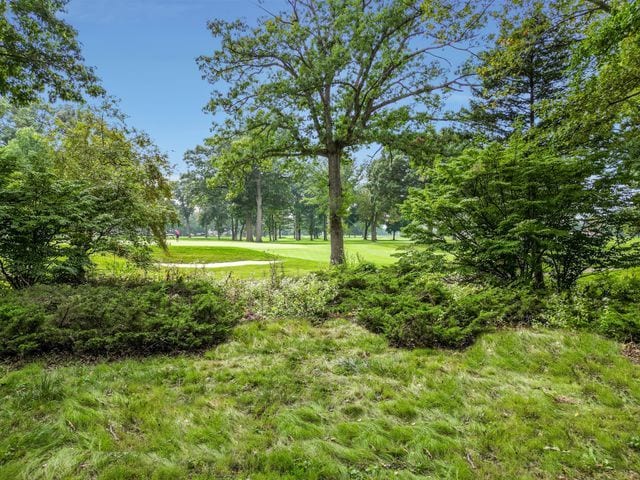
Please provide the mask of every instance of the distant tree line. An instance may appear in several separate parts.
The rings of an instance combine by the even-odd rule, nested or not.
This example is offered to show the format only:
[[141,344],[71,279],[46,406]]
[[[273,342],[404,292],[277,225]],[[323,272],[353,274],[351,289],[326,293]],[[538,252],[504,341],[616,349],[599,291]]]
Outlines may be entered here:
[[[264,240],[275,241],[284,236],[299,240],[329,240],[327,182],[322,161],[318,159],[292,162],[286,158],[254,160],[248,155],[239,157],[228,151],[221,151],[212,145],[195,147],[184,155],[188,170],[173,183],[174,200],[179,216],[178,226],[185,235],[198,234],[230,237],[231,239],[260,242]],[[408,220],[401,215],[401,204],[406,200],[410,188],[422,185],[406,155],[383,150],[373,158],[359,164],[352,162],[343,169],[345,192],[345,233],[350,236],[360,236],[366,240],[376,241],[378,232],[384,231],[394,239]]]

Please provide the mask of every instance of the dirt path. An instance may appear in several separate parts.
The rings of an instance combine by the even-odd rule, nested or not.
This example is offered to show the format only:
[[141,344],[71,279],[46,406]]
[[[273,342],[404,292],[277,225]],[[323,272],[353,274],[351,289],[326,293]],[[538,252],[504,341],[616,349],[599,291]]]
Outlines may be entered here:
[[196,269],[200,268],[204,269],[209,268],[215,268],[234,267],[254,265],[267,265],[273,263],[282,263],[279,261],[234,261],[232,262],[204,263],[156,263],[157,266],[169,268],[192,268]]

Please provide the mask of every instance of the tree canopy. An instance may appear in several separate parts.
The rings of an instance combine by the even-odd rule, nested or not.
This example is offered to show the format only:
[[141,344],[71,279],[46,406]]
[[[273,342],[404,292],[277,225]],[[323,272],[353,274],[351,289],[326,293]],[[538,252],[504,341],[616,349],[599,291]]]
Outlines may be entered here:
[[113,252],[132,259],[139,258],[150,238],[164,246],[164,227],[175,217],[169,202],[171,192],[166,177],[168,167],[165,158],[146,136],[105,120],[105,112],[97,112],[84,108],[56,117],[52,131],[45,135],[30,128],[19,128],[0,152],[0,267],[6,280],[17,288],[54,278],[67,281],[84,281],[93,264],[90,255],[100,252]]
[[252,27],[241,21],[214,20],[208,24],[213,36],[220,39],[222,46],[211,55],[199,57],[199,65],[204,75],[215,87],[209,106],[210,111],[223,110],[228,116],[226,131],[232,133],[269,130],[278,132],[279,141],[272,148],[279,155],[303,155],[322,156],[327,159],[332,263],[344,263],[342,219],[345,209],[340,171],[344,153],[367,143],[379,142],[411,125],[430,121],[442,94],[465,83],[467,74],[452,72],[441,59],[442,52],[448,49],[466,50],[473,41],[487,7],[481,1],[477,7],[446,0],[436,2],[372,0],[288,0],[289,9],[261,19]]
[[36,100],[40,94],[46,92],[50,100],[60,99],[78,101],[83,98],[83,93],[94,95],[102,94],[103,90],[93,69],[85,65],[75,29],[59,17],[69,0],[0,0],[0,96],[4,96],[14,103],[23,104]]

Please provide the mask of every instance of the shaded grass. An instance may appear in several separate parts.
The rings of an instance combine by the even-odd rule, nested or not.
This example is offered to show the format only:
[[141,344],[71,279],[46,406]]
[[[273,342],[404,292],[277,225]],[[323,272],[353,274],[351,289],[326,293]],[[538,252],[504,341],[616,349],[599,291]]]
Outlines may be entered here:
[[637,420],[640,414],[640,368],[619,354],[619,345],[591,334],[538,330],[505,331],[483,336],[477,344],[463,352],[390,349],[383,339],[345,321],[333,320],[318,329],[300,321],[254,322],[237,327],[232,341],[201,356],[159,357],[92,365],[79,364],[49,368],[35,363],[16,370],[4,366],[0,382],[0,479],[96,478],[101,479],[160,478],[345,479],[474,479],[478,478],[531,479],[634,479],[640,466]]
[[195,245],[188,246],[175,244],[170,246],[167,252],[165,252],[157,246],[152,249],[152,253],[154,261],[165,263],[205,263],[230,262],[248,260],[258,260],[262,261],[275,260],[277,256],[262,251],[244,248],[229,246],[205,246]]

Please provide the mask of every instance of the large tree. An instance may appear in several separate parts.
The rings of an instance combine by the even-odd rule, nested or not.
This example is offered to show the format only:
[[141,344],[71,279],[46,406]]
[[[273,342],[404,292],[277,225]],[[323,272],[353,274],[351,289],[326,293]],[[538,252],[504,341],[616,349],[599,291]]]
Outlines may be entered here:
[[218,185],[211,185],[209,179],[215,177],[217,170],[212,161],[216,149],[210,145],[199,145],[194,148],[186,151],[183,158],[185,162],[189,167],[189,173],[193,180],[192,186],[194,190],[195,203],[199,209],[199,224],[204,228],[206,237],[211,225],[214,229],[219,239],[229,222],[231,225],[232,239],[236,241],[236,219],[232,216],[232,205],[228,198],[228,188]]
[[567,73],[571,60],[571,52],[580,35],[577,21],[560,21],[559,11],[539,1],[525,0],[516,7],[508,1],[500,17],[500,26],[494,45],[480,54],[477,69],[480,84],[473,89],[475,97],[471,102],[470,112],[462,116],[482,133],[503,139],[522,125],[528,129],[544,126],[543,116],[546,103],[562,97],[566,92],[569,79]]
[[97,78],[92,68],[85,66],[75,30],[61,18],[68,0],[0,0],[0,95],[8,97],[14,103],[24,104],[34,100],[42,93],[46,91],[50,99],[81,100],[83,92],[95,95],[102,93],[102,89],[97,84]]
[[[230,197],[237,197],[244,194],[253,199],[253,208],[247,212],[246,224],[247,230],[247,240],[252,241],[255,235],[255,242],[262,242],[263,226],[264,176],[281,166],[276,158],[264,152],[268,147],[268,138],[263,135],[256,135],[251,137],[247,136],[237,138],[231,141],[218,137],[209,138],[207,142],[214,152],[210,160],[214,168],[215,174],[211,179],[213,188],[223,186],[228,189]],[[255,212],[254,219],[250,213]]]
[[187,230],[186,235],[190,236],[192,233],[192,219],[196,210],[196,204],[199,191],[199,186],[197,180],[196,175],[191,172],[184,172],[173,185],[173,196],[179,214]]
[[278,131],[280,141],[272,147],[275,153],[326,157],[328,166],[329,200],[329,219],[331,238],[331,263],[339,264],[345,261],[342,220],[344,209],[341,167],[345,153],[365,144],[380,142],[391,133],[397,133],[412,123],[428,121],[439,102],[438,94],[461,85],[467,77],[454,74],[440,56],[452,51],[468,49],[487,6],[480,1],[476,8],[451,0],[436,0],[426,3],[419,0],[288,0],[288,10],[262,18],[254,28],[241,21],[228,22],[218,19],[209,23],[209,29],[222,44],[212,55],[200,57],[198,61],[204,77],[216,86],[209,105],[211,111],[224,110],[228,116],[227,130],[248,132],[269,129]]

